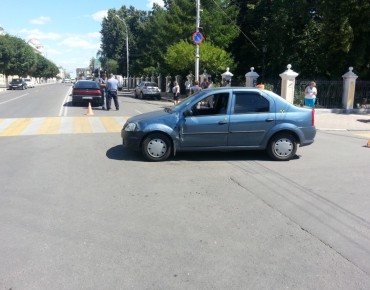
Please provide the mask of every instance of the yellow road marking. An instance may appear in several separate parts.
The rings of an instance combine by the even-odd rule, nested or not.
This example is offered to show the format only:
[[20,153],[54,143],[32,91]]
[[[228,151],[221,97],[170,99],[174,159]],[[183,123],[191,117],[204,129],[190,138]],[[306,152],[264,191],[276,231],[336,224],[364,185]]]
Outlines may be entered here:
[[10,126],[0,133],[0,136],[16,136],[21,134],[24,129],[28,126],[31,121],[30,119],[24,118],[19,118],[21,119],[16,119]]
[[74,133],[92,133],[92,129],[90,124],[88,118],[84,117],[76,117],[73,119],[74,129]]
[[46,118],[44,122],[41,127],[37,130],[37,134],[58,134],[59,132],[60,127],[61,119],[60,117],[52,117],[50,118]]
[[35,135],[58,134],[92,133],[115,133],[120,132],[124,123],[128,118],[123,116],[95,117],[88,117],[56,117],[34,118],[4,118],[0,119],[0,137],[8,136]]
[[355,134],[353,135],[364,137],[370,138],[370,133],[366,133],[362,134]]
[[103,124],[103,125],[108,132],[120,132],[122,128],[118,121],[113,118],[109,117],[101,117],[100,119]]

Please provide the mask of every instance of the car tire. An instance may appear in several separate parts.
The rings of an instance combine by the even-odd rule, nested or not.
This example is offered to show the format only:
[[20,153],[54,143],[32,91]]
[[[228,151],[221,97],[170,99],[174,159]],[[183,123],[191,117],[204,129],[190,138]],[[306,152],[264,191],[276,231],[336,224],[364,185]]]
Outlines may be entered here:
[[24,90],[25,90],[25,87],[22,85],[21,89]]
[[140,99],[144,99],[144,96],[142,92],[140,94]]
[[161,100],[161,96],[157,96],[157,100]]
[[295,137],[290,134],[286,133],[281,133],[274,135],[270,140],[267,149],[267,151],[270,157],[275,160],[280,161],[287,161],[291,159],[295,156],[297,149],[297,142],[295,138]]
[[170,140],[166,135],[159,133],[154,133],[149,135],[143,140],[141,148],[142,152],[142,153],[146,160],[151,161],[162,161],[166,160],[170,156],[172,149],[172,144]]

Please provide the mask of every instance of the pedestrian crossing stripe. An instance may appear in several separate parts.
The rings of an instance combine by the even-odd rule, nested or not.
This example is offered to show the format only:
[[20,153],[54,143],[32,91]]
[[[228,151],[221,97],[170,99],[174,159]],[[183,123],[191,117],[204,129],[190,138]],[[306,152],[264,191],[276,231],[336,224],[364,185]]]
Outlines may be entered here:
[[78,134],[101,133],[113,133],[120,132],[128,117],[110,116],[112,117],[89,117],[85,116],[83,117],[54,117],[32,118],[14,118],[0,119],[0,137],[11,136],[40,135],[65,134]]

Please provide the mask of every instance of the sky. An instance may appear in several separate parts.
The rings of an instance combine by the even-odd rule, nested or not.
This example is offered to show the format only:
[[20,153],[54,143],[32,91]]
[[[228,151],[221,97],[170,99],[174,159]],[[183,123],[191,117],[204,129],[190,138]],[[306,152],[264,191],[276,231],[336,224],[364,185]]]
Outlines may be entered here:
[[84,68],[89,66],[89,62],[91,58],[96,57],[96,53],[100,49],[101,37],[100,33],[102,20],[108,10],[113,8],[117,10],[123,6],[129,7],[132,6],[139,10],[150,10],[155,2],[163,7],[163,0],[123,0],[119,1],[113,0],[94,1],[82,0],[78,1],[66,0],[54,1],[56,0],[18,0],[16,1],[2,1],[0,12],[0,26],[7,34],[18,37],[26,41],[34,39],[42,45],[43,55],[59,67],[63,67],[73,77],[75,77],[76,68]]

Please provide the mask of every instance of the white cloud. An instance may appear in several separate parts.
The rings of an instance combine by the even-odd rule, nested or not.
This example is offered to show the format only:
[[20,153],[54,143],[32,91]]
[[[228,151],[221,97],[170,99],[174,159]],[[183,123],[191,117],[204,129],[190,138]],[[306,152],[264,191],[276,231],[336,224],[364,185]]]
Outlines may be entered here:
[[99,32],[91,32],[93,33],[89,33],[86,35],[90,38],[99,39],[101,38],[101,33]]
[[101,10],[103,11],[99,11],[91,15],[92,19],[94,19],[96,21],[101,22],[104,17],[107,17],[108,10]]
[[63,46],[75,48],[87,49],[91,49],[96,50],[100,48],[100,42],[92,43],[88,41],[83,39],[79,36],[72,36],[66,38],[62,41],[58,43],[59,46]]
[[147,3],[147,7],[150,9],[152,9],[154,3],[158,4],[158,5],[163,7],[164,5],[164,4],[163,0],[148,0]]
[[50,18],[45,16],[41,16],[35,19],[31,19],[30,22],[32,24],[42,25],[45,24],[50,21]]
[[19,31],[21,32],[20,33],[27,36],[25,37],[28,39],[36,38],[34,39],[57,39],[61,38],[61,35],[56,33],[49,33],[41,32],[40,30],[36,29],[31,30],[27,29],[23,29]]

